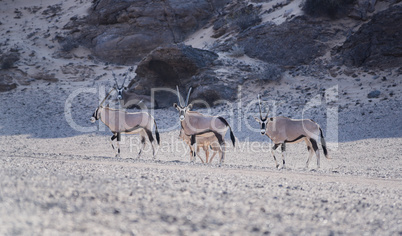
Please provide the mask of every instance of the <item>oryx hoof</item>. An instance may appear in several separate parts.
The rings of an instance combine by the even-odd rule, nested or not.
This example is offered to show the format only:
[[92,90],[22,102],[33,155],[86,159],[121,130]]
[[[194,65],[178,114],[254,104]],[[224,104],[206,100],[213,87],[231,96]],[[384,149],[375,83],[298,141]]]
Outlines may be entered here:
[[119,153],[115,155],[116,158],[120,158],[120,154]]
[[276,167],[277,169],[281,169],[279,167],[279,164],[277,164]]

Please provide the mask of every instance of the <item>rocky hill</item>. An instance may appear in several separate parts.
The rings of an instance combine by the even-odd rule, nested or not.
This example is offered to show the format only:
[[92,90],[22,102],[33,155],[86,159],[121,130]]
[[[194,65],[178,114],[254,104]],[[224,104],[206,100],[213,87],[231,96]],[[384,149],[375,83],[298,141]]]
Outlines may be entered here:
[[[0,91],[6,91],[35,82],[76,81],[85,80],[94,81],[111,76],[111,69],[116,70],[121,76],[129,66],[138,66],[128,87],[137,94],[149,95],[152,87],[163,87],[174,88],[177,84],[185,91],[192,85],[194,92],[193,97],[202,97],[210,103],[220,99],[235,100],[238,86],[256,82],[266,84],[278,81],[284,76],[303,76],[319,78],[335,77],[344,75],[348,76],[359,71],[374,74],[389,70],[397,76],[401,76],[402,49],[402,2],[397,0],[378,1],[374,0],[340,1],[335,4],[331,1],[271,0],[242,1],[238,0],[192,0],[148,1],[98,0],[92,1],[72,0],[57,4],[47,1],[33,1],[29,3],[19,3],[3,0],[4,8],[0,22],[0,33],[2,37],[0,44]],[[158,104],[162,107],[168,106],[174,98],[161,95]]]

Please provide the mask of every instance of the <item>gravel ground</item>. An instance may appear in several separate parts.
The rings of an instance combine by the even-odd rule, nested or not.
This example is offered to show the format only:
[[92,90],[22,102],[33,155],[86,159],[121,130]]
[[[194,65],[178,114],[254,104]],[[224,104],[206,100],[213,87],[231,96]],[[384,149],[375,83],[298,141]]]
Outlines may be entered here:
[[[178,138],[178,114],[174,109],[158,110],[153,113],[158,124],[162,141],[155,159],[151,158],[151,151],[147,149],[141,159],[137,159],[139,138],[135,136],[123,136],[121,158],[114,158],[114,152],[108,143],[111,133],[100,124],[92,125],[89,120],[105,90],[112,85],[111,70],[119,74],[127,71],[127,67],[102,64],[91,59],[88,51],[80,47],[74,50],[74,56],[70,59],[57,56],[60,45],[54,39],[70,18],[84,16],[93,1],[69,0],[57,5],[63,9],[51,18],[30,11],[40,8],[44,11],[55,3],[51,0],[31,1],[2,0],[1,17],[2,51],[19,49],[22,57],[15,65],[27,75],[27,79],[14,78],[19,85],[15,90],[0,93],[0,235],[256,235],[402,235],[402,111],[401,107],[402,81],[398,68],[387,71],[360,71],[357,67],[352,77],[342,74],[348,68],[340,68],[338,77],[292,76],[286,73],[280,82],[263,84],[244,81],[241,101],[201,112],[221,115],[228,119],[238,140],[235,148],[229,146],[224,166],[218,168],[217,157],[211,165],[202,165],[199,160],[194,164],[189,163],[188,149]],[[305,170],[307,152],[304,144],[287,145],[287,169],[277,170],[270,153],[271,144],[261,134],[253,116],[258,116],[258,107],[251,100],[256,98],[257,93],[262,93],[265,107],[269,103],[270,115],[282,115],[294,118],[309,118],[315,120],[324,130],[332,160],[322,158],[321,169],[317,170],[314,162]],[[57,78],[59,82],[46,82],[30,77],[41,74]],[[380,96],[370,99],[366,96],[373,91]],[[242,58],[247,66],[253,60]],[[22,15],[16,18],[19,10]],[[205,46],[201,39],[199,45]]]
[[[73,129],[66,120],[65,106],[72,89],[51,85],[0,94],[1,145],[0,149],[0,235],[69,235],[73,234],[98,235],[243,235],[247,234],[304,235],[402,235],[402,165],[401,161],[402,145],[400,100],[395,99],[365,106],[365,111],[372,110],[365,117],[360,116],[363,108],[343,109],[339,114],[339,143],[329,143],[331,160],[322,158],[320,170],[313,161],[308,169],[304,168],[307,152],[304,144],[287,145],[287,169],[279,170],[275,169],[266,138],[247,128],[247,121],[254,128],[258,129],[247,112],[238,109],[234,117],[242,117],[240,124],[235,118],[231,120],[238,140],[236,148],[229,146],[225,164],[219,168],[217,159],[210,165],[202,165],[199,160],[194,164],[190,164],[187,147],[178,139],[177,112],[173,109],[159,110],[154,114],[161,131],[161,143],[157,156],[153,159],[149,148],[140,159],[136,158],[139,140],[137,136],[123,136],[122,158],[114,158],[114,153],[107,140],[111,137],[109,131],[94,131],[85,133]],[[71,113],[76,124],[85,127],[99,127],[88,122],[96,104],[90,94],[76,97]],[[316,114],[312,118],[325,126],[325,119]],[[211,113],[221,113],[224,108],[219,107]]]

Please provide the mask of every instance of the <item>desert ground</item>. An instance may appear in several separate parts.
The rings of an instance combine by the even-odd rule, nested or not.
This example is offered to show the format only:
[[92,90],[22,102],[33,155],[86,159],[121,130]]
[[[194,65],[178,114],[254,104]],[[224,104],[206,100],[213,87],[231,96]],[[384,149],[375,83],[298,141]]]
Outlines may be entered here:
[[[19,85],[16,89],[0,94],[0,235],[261,235],[402,235],[402,115],[401,102],[402,78],[397,70],[380,71],[375,74],[357,70],[350,76],[342,75],[317,78],[285,74],[281,81],[263,85],[258,82],[246,83],[239,91],[238,100],[223,103],[211,109],[194,108],[202,113],[226,117],[236,135],[236,147],[228,143],[225,161],[220,167],[216,156],[211,164],[202,164],[199,159],[191,164],[188,147],[179,138],[179,114],[174,108],[148,111],[155,117],[162,138],[154,159],[149,144],[141,157],[137,159],[139,136],[123,134],[121,158],[116,156],[108,141],[112,135],[108,129],[98,121],[92,125],[89,120],[100,101],[113,84],[111,69],[118,73],[126,71],[128,67],[103,64],[88,58],[88,51],[80,47],[76,49],[73,59],[54,57],[52,48],[57,46],[52,37],[40,38],[45,31],[53,36],[73,14],[84,14],[92,1],[67,1],[61,5],[61,13],[58,21],[51,17],[29,13],[39,3],[44,9],[53,2],[45,0],[27,3],[23,1],[0,1],[5,7],[1,9],[1,22],[10,48],[15,46],[26,49],[19,64],[29,74],[40,73],[53,74],[58,82],[33,79],[26,81],[16,81]],[[272,144],[266,136],[261,136],[254,116],[259,116],[256,93],[263,93],[263,109],[269,108],[270,116],[280,115],[292,117],[313,119],[324,129],[331,159],[326,159],[321,151],[321,168],[317,169],[315,156],[309,167],[305,168],[308,153],[304,143],[286,145],[286,169],[276,169],[271,153]],[[194,46],[206,44],[197,39],[209,40],[207,28],[197,33],[187,42]],[[14,9],[25,7],[21,17],[16,20]],[[376,90],[382,92],[377,98],[367,98],[369,93]],[[23,33],[39,36],[32,39],[19,36]],[[245,56],[233,60],[241,60],[253,64],[252,60]],[[114,100],[109,100],[110,106],[117,106]],[[33,56],[27,56],[32,50],[37,53]],[[276,155],[282,160],[279,150]]]
[[[178,112],[173,108],[153,111],[162,138],[155,159],[148,147],[141,157],[137,158],[139,136],[124,135],[122,141],[122,153],[120,158],[114,157],[115,153],[108,141],[111,135],[110,131],[98,123],[92,124],[88,121],[99,101],[97,89],[92,88],[90,83],[77,82],[65,87],[62,83],[48,85],[43,83],[0,94],[1,145],[0,196],[0,233],[4,235],[69,235],[73,234],[94,235],[168,235],[172,234],[189,235],[269,234],[280,235],[397,235],[402,233],[402,185],[401,166],[402,141],[400,100],[392,99],[368,103],[363,106],[352,105],[339,111],[336,129],[322,125],[326,133],[331,159],[325,159],[321,151],[321,169],[316,168],[315,157],[306,170],[307,149],[303,143],[287,145],[287,168],[277,170],[270,152],[271,145],[267,137],[259,135],[259,128],[252,115],[258,116],[258,106],[233,105],[234,115],[227,114],[228,104],[210,110],[200,109],[204,113],[223,114],[232,125],[237,139],[236,148],[229,144],[224,164],[220,168],[216,157],[210,166],[200,162],[190,163],[188,149],[179,138]],[[324,116],[320,119],[319,112],[314,117],[320,124],[330,124]],[[283,113],[296,116],[300,112],[283,109]],[[331,141],[331,132],[337,132],[338,142]],[[244,104],[256,103],[245,98]],[[251,107],[249,112],[243,107]]]

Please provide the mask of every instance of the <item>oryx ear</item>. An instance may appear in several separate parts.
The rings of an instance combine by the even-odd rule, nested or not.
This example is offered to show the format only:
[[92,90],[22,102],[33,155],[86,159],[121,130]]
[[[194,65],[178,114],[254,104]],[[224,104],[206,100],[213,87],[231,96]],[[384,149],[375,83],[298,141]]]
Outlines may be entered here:
[[190,104],[187,106],[187,110],[191,110],[193,106],[194,105]]
[[261,120],[259,118],[255,117],[253,118],[259,123],[261,123]]
[[178,108],[178,104],[176,103],[174,103],[173,106],[174,107],[177,109]]

